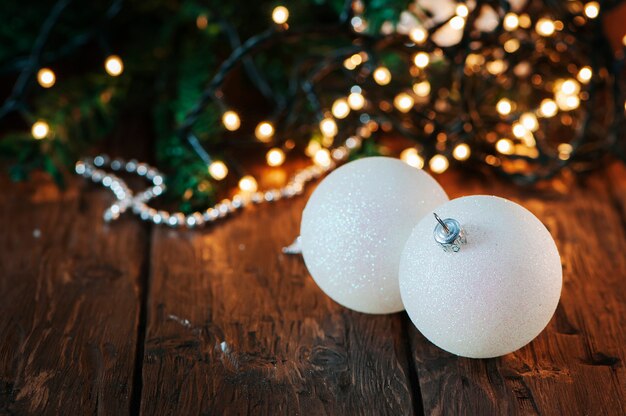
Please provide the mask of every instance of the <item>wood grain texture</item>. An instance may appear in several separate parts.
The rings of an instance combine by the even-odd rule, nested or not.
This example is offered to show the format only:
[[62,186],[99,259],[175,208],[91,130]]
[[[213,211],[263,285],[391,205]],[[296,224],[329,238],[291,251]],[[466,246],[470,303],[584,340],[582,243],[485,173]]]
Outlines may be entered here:
[[561,253],[564,272],[564,282],[560,304],[550,324],[533,342],[518,351],[496,359],[478,360],[457,357],[435,347],[416,330],[412,330],[413,355],[419,378],[425,413],[433,415],[446,414],[531,414],[626,415],[626,372],[624,365],[626,354],[626,239],[623,219],[614,195],[625,193],[626,177],[600,172],[580,181],[556,179],[542,189],[526,190],[492,180],[485,181],[473,176],[450,174],[441,180],[452,197],[481,193],[502,196],[522,204],[541,219],[551,232]]
[[402,315],[374,316],[352,312],[336,304],[323,294],[309,276],[300,256],[286,256],[280,252],[298,233],[301,212],[307,199],[302,198],[254,207],[202,232],[177,232],[162,228],[154,230],[143,381],[142,414],[275,415],[405,415],[414,413],[409,378],[407,341],[404,337]]
[[0,206],[0,355],[0,414],[61,414],[65,415],[102,414],[124,415],[130,411],[139,308],[139,276],[146,252],[146,231],[135,220],[125,219],[111,227],[101,224],[102,210],[113,200],[108,192],[94,189],[80,181],[72,181],[68,191],[60,192],[46,180],[39,178],[35,186],[2,184],[3,194]]

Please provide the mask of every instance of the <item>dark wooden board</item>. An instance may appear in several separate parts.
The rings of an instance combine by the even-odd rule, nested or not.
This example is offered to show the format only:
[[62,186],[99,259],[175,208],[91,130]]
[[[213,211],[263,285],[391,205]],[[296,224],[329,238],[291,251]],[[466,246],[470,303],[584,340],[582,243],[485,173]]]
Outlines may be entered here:
[[130,411],[140,303],[140,274],[146,259],[147,235],[145,228],[133,219],[125,219],[111,226],[102,225],[102,211],[113,199],[108,192],[91,187],[78,180],[72,181],[68,191],[60,192],[45,179],[34,179],[36,186],[0,184],[3,191],[0,214],[0,414],[54,414],[65,415],[98,414],[124,415]]
[[624,195],[626,184],[623,167],[613,167],[610,172],[599,172],[585,179],[556,179],[541,189],[529,190],[508,185],[496,180],[485,181],[473,176],[449,174],[441,180],[452,197],[482,193],[506,197],[524,205],[542,220],[554,237],[562,257],[564,280],[561,300],[556,313],[546,330],[531,343],[520,350],[500,358],[485,360],[475,360],[457,357],[435,347],[416,330],[412,329],[412,351],[419,378],[425,414],[508,414],[626,415],[626,372],[624,365],[626,354],[626,247],[624,223],[617,195]]
[[408,365],[408,343],[402,315],[374,316],[352,312],[336,304],[323,294],[309,276],[300,256],[281,255],[281,248],[289,244],[298,233],[301,212],[308,197],[304,196],[293,200],[253,207],[205,231],[178,232],[162,228],[154,229],[143,377],[142,414],[277,415],[361,415],[397,415],[414,414],[411,391],[419,397],[417,382],[412,389]]

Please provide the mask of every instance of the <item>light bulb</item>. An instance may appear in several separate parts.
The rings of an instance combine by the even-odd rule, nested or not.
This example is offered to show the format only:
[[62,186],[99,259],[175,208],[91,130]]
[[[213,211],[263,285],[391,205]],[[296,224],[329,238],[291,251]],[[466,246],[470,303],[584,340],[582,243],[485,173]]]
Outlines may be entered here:
[[411,30],[409,36],[412,41],[418,44],[421,44],[425,42],[428,36],[428,33],[424,28],[418,27]]
[[424,68],[428,65],[430,60],[429,55],[425,52],[418,52],[414,57],[414,64],[419,68]]
[[411,147],[406,149],[402,151],[400,155],[400,159],[408,165],[418,169],[422,169],[424,165],[424,159],[420,156],[415,148]]
[[233,111],[227,111],[222,115],[222,120],[223,124],[227,130],[232,131],[239,129],[241,122],[240,124],[240,119],[237,113]]
[[209,173],[214,179],[219,181],[224,179],[226,177],[228,173],[228,169],[226,165],[221,161],[213,161],[209,166],[208,171]]
[[122,73],[124,68],[123,63],[120,57],[116,55],[110,55],[105,61],[105,69],[108,74],[112,76],[118,76]]
[[456,146],[453,151],[453,157],[457,160],[462,161],[467,160],[470,156],[471,152],[470,147],[465,143],[463,143]]
[[327,149],[319,149],[315,154],[313,159],[315,164],[322,167],[329,167],[332,161],[330,153]]
[[447,158],[445,156],[437,154],[430,159],[429,164],[430,170],[435,173],[443,173],[449,166],[449,162]]
[[557,149],[559,152],[559,158],[562,160],[566,160],[570,158],[570,155],[573,150],[573,147],[568,143],[562,143],[558,145]]
[[513,53],[518,50],[520,46],[520,41],[515,38],[514,38],[507,40],[504,44],[504,50],[508,53]]
[[353,92],[348,97],[348,103],[349,105],[352,110],[359,110],[363,108],[365,103],[365,99],[363,95],[359,93]]
[[460,30],[464,27],[465,23],[465,19],[463,17],[459,16],[455,16],[451,19],[450,19],[449,23],[452,28],[456,30]]
[[314,140],[310,140],[305,150],[305,154],[310,157],[314,157],[318,150],[319,150],[323,147],[321,145],[318,141]]
[[577,75],[577,79],[581,82],[585,84],[589,82],[591,79],[593,74],[591,68],[588,66],[584,66],[586,67],[581,68],[578,73]]
[[515,137],[520,138],[521,138],[526,134],[528,130],[520,123],[514,123],[512,127],[512,131]]
[[518,28],[519,24],[519,17],[514,13],[507,13],[504,18],[503,25],[506,31],[512,31]]
[[419,97],[426,97],[430,94],[431,90],[431,86],[429,82],[429,81],[426,80],[421,82],[413,84],[413,90],[415,94]]
[[266,156],[266,160],[268,165],[273,167],[282,165],[284,163],[285,159],[285,153],[279,148],[272,148],[267,152]]
[[249,175],[245,175],[239,180],[238,185],[240,190],[244,192],[254,192],[258,189],[258,185],[256,180],[253,176]]
[[508,99],[502,98],[504,99],[499,100],[497,104],[496,105],[496,109],[499,114],[505,116],[511,113],[512,109],[512,107],[511,103]]
[[555,25],[553,21],[547,18],[542,18],[538,20],[535,28],[537,33],[541,35],[542,36],[551,36],[555,31]]
[[257,125],[255,131],[255,135],[258,140],[262,142],[266,143],[270,141],[274,133],[274,127],[268,122],[262,122]]
[[554,100],[549,99],[545,99],[541,102],[540,106],[540,110],[539,111],[542,116],[547,118],[552,117],[557,113],[558,109],[556,104]]
[[586,4],[585,4],[584,8],[584,12],[587,17],[591,19],[595,19],[599,14],[600,9],[600,5],[597,1],[593,1]]
[[273,9],[272,14],[272,20],[277,24],[283,24],[287,22],[289,16],[289,12],[287,8],[283,6],[278,6]]
[[510,139],[502,138],[496,143],[496,150],[501,153],[507,155],[513,154],[514,146],[513,142]]
[[49,88],[53,86],[56,82],[56,78],[55,74],[51,69],[47,68],[41,68],[37,74],[37,78],[38,82],[41,86],[45,88]]
[[49,134],[49,126],[47,122],[40,120],[39,120],[32,125],[31,132],[33,137],[38,140],[43,139]]
[[361,55],[359,54],[354,54],[349,58],[351,62],[355,67],[359,65],[363,62],[363,59]]
[[391,80],[391,74],[389,70],[385,67],[377,67],[373,74],[374,79],[376,83],[382,86],[389,84]]
[[456,14],[461,17],[467,17],[469,13],[469,10],[466,4],[461,3],[456,6]]
[[563,81],[560,86],[560,90],[565,94],[568,95],[577,94],[580,90],[580,86],[575,80],[571,79],[566,79],[568,80]]
[[329,137],[333,137],[337,135],[338,129],[336,122],[331,118],[324,118],[320,123],[320,129],[323,135]]
[[414,104],[414,99],[409,94],[405,93],[399,93],[394,99],[394,105],[401,113],[406,113],[410,111]]
[[535,115],[531,113],[525,113],[520,116],[520,121],[523,126],[529,131],[533,132],[537,130],[539,126],[538,121]]
[[339,119],[343,119],[343,118],[347,117],[350,111],[350,107],[346,99],[341,98],[334,101],[331,112],[332,112],[333,116]]

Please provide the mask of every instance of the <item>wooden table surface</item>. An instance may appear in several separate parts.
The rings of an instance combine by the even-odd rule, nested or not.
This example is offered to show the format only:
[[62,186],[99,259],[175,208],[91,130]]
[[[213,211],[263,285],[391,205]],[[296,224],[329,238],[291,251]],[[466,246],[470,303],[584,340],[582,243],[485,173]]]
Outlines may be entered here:
[[438,178],[451,197],[483,193],[505,196],[527,207],[548,226],[562,255],[564,284],[560,304],[547,329],[525,348],[497,359],[478,360],[456,357],[435,347],[414,328],[405,313],[376,317],[347,310],[327,298],[310,278],[300,256],[286,256],[280,252],[298,233],[300,217],[308,196],[251,208],[203,231],[181,231],[145,225],[129,215],[107,226],[100,217],[111,200],[109,192],[76,178],[64,192],[41,179],[29,184],[11,185],[1,181],[0,224],[0,414],[221,415],[372,415],[465,414],[626,415],[626,167],[614,164],[585,178],[562,177],[535,189],[522,189],[491,178],[451,171]]

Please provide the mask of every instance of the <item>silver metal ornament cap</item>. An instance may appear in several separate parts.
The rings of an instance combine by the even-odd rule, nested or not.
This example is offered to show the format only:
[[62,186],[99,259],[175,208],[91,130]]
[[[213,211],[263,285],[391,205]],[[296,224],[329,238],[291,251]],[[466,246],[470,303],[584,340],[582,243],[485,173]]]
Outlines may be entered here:
[[435,241],[447,252],[456,252],[460,251],[462,245],[467,244],[466,233],[457,220],[450,218],[444,219],[442,220],[435,212],[433,214],[438,223],[435,228],[433,233]]

